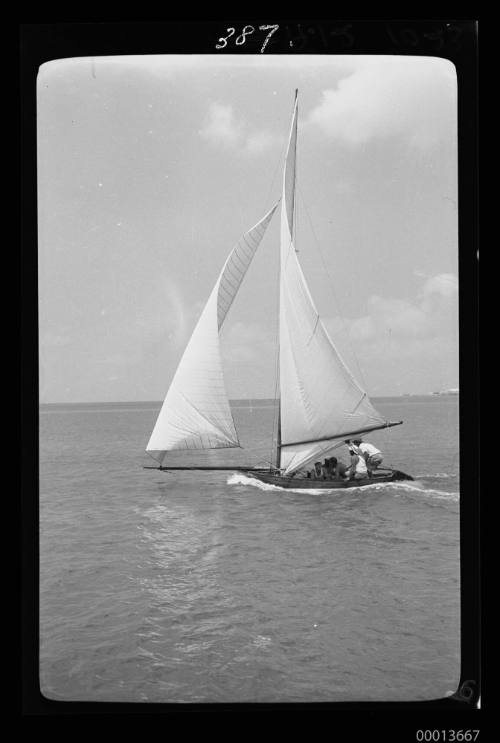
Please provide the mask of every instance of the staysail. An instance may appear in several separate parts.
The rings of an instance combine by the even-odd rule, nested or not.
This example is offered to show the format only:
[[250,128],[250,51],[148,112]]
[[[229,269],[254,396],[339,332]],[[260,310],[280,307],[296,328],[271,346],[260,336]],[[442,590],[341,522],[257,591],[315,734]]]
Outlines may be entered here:
[[280,402],[281,444],[280,467],[288,475],[307,465],[337,445],[339,440],[351,433],[367,431],[387,425],[387,421],[375,409],[344,363],[329,336],[317,312],[299,263],[294,244],[294,226],[297,123],[297,98],[294,109],[285,164],[281,210],[280,287]]
[[169,389],[147,446],[146,451],[161,464],[168,451],[176,450],[238,447],[239,443],[225,388],[219,342],[219,331],[276,208],[277,203],[258,223],[242,236],[229,255],[195,328],[183,355]]

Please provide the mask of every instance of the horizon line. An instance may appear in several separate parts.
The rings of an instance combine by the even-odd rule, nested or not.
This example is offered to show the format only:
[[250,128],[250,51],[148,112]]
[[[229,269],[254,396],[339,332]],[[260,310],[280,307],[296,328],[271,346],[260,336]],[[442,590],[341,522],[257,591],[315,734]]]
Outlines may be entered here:
[[[92,405],[135,404],[163,404],[163,400],[146,399],[136,400],[102,400],[84,401],[80,400],[66,401],[39,401],[39,405]],[[412,397],[431,396],[458,395],[460,391],[456,388],[449,388],[451,389],[437,391],[409,393],[399,393],[375,395],[371,395],[370,399],[374,400],[392,397]],[[249,398],[229,398],[229,402],[277,402],[276,398],[260,397],[253,397]]]

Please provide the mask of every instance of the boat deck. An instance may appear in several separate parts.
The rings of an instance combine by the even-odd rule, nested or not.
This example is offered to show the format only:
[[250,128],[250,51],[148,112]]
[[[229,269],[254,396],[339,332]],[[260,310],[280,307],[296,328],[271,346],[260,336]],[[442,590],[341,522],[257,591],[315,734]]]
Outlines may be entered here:
[[412,477],[402,472],[394,470],[374,473],[371,478],[347,480],[318,480],[302,477],[288,477],[264,471],[259,471],[253,472],[245,469],[244,474],[265,483],[270,484],[287,489],[341,489],[367,486],[381,483],[405,480],[413,480]]

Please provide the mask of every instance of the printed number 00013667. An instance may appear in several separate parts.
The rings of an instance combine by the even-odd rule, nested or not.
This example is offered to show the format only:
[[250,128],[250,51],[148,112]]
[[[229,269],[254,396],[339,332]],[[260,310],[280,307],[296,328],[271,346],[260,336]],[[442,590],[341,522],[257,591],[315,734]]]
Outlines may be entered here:
[[479,730],[442,730],[436,729],[434,730],[417,730],[416,735],[416,740],[420,743],[424,742],[429,743],[432,741],[448,741],[451,743],[469,743],[477,740],[480,732]]

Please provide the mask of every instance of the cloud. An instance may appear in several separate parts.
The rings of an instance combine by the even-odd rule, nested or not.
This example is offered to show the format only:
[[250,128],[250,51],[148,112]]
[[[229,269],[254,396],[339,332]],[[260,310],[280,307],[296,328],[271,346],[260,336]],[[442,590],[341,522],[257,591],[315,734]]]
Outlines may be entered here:
[[368,299],[369,314],[364,317],[350,321],[350,336],[355,340],[363,340],[379,338],[389,332],[397,336],[418,336],[426,333],[427,325],[427,316],[421,307],[413,305],[405,300],[386,298],[373,296]]
[[401,342],[419,339],[443,338],[451,336],[456,323],[458,311],[457,303],[458,291],[458,278],[453,274],[443,273],[427,279],[423,285],[416,301],[372,295],[368,300],[368,314],[360,318],[330,319],[327,324],[334,335],[345,328],[352,341],[376,344],[389,336]]
[[325,318],[325,323],[333,341],[351,371],[369,394],[394,394],[395,389],[404,392],[428,392],[432,390],[458,386],[458,280],[454,274],[441,273],[430,277],[420,276],[420,289],[414,300],[372,295],[368,300],[367,313],[360,318]]
[[310,113],[307,123],[318,126],[328,137],[357,146],[376,138],[389,137],[403,137],[412,145],[423,150],[431,148],[454,132],[456,100],[456,79],[454,67],[447,61],[435,58],[382,58],[367,58],[346,77],[342,78],[335,89],[324,90],[321,101]]
[[217,144],[221,144],[225,146],[235,146],[239,144],[244,136],[241,125],[237,124],[232,107],[230,104],[211,103],[209,110],[207,120],[205,125],[200,131],[201,136],[208,141]]
[[249,131],[248,126],[241,121],[236,119],[233,108],[230,104],[214,102],[210,104],[204,126],[199,131],[202,138],[215,145],[235,150],[247,155],[261,154],[282,142],[282,138],[266,130]]
[[447,303],[457,297],[458,293],[458,278],[453,274],[443,273],[428,279],[425,283],[422,290],[422,298],[421,305],[423,310],[428,313],[433,311],[436,307],[442,307],[443,303]]
[[247,154],[260,154],[270,149],[277,144],[281,143],[282,139],[279,137],[267,131],[260,131],[248,136],[244,144],[244,149]]

